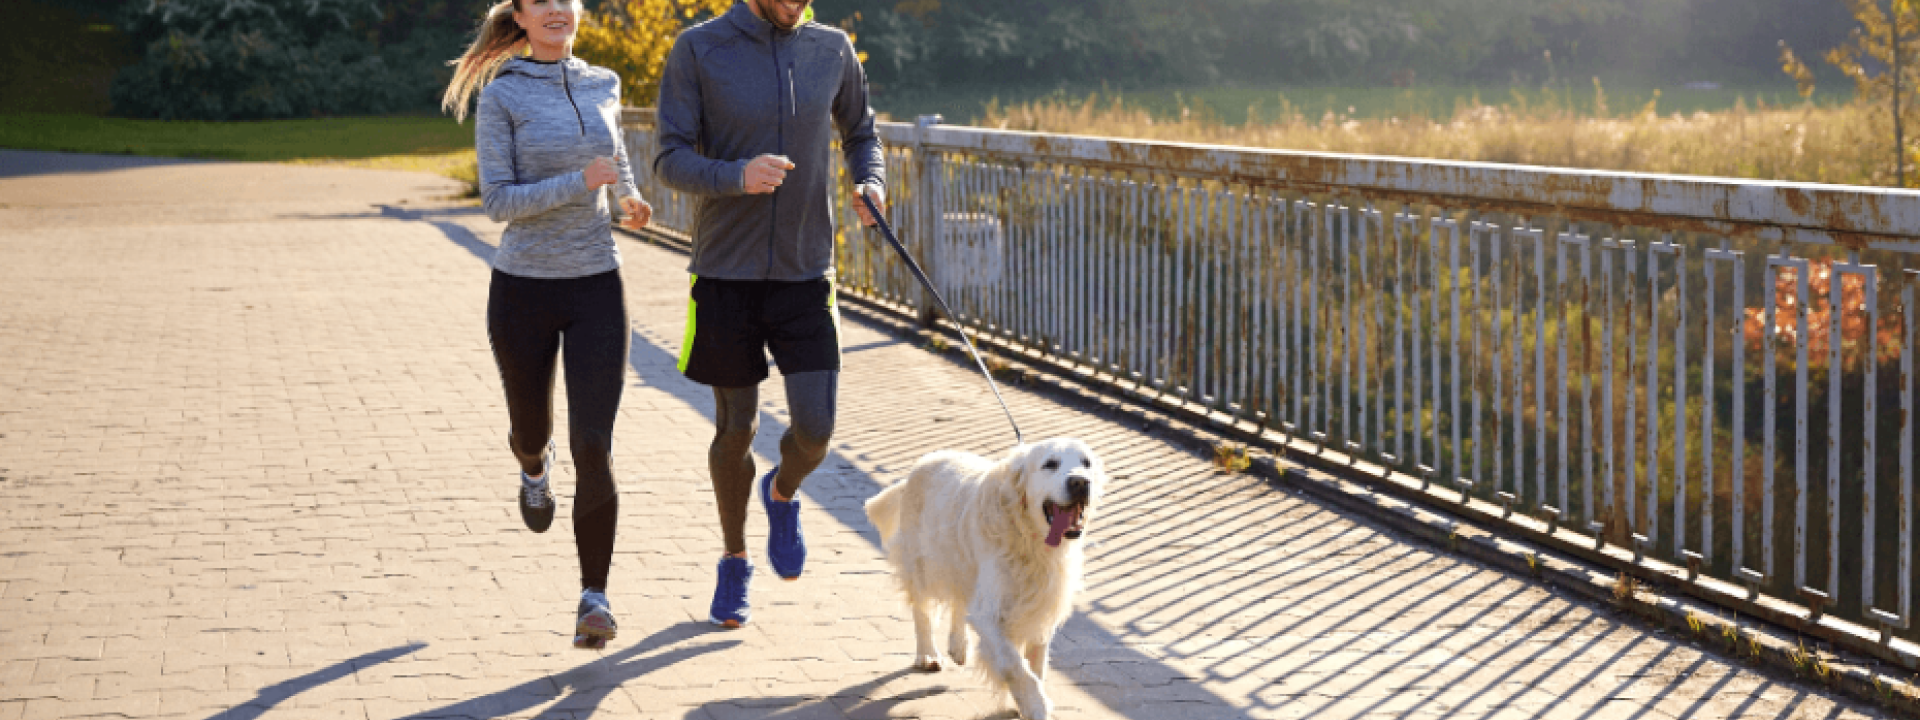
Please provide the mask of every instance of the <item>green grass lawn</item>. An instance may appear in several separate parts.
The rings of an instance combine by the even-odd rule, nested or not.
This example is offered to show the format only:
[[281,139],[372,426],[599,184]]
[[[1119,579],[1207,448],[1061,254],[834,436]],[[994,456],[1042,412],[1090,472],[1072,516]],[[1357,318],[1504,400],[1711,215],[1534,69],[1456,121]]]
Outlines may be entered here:
[[457,124],[451,118],[409,117],[338,118],[223,123],[140,120],[72,114],[0,114],[0,148],[251,161],[360,160],[399,155],[435,155],[473,148],[474,126]]
[[458,124],[449,118],[421,117],[361,117],[218,123],[139,120],[76,114],[0,113],[0,148],[225,160],[287,162],[429,172],[467,182],[471,193],[477,193],[477,166],[473,148],[474,126]]

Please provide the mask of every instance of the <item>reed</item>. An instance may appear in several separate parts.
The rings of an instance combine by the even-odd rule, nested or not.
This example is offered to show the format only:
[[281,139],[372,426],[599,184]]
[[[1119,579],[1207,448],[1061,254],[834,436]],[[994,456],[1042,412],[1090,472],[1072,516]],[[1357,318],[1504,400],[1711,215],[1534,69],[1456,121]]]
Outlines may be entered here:
[[1452,116],[1363,118],[1328,112],[1313,118],[1298,111],[1282,95],[1277,113],[1249,107],[1249,122],[1229,125],[1208,107],[1184,103],[1177,113],[1158,115],[1116,96],[1090,95],[1080,100],[1054,98],[1010,105],[988,102],[978,125],[1014,130],[1285,149],[1627,171],[1880,186],[1894,185],[1892,118],[1885,108],[1858,102],[1839,105],[1800,104],[1786,107],[1739,101],[1728,111],[1662,114],[1659,94],[1637,109],[1618,113],[1607,108],[1605,91],[1596,82],[1592,101],[1579,108],[1564,100],[1532,101],[1521,95],[1497,105],[1475,98],[1458,103]]

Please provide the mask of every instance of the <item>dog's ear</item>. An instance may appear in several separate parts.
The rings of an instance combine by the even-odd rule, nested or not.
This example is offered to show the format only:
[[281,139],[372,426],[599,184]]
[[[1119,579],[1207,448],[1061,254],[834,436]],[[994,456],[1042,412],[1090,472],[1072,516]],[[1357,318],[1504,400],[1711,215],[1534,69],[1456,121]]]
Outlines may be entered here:
[[1035,446],[1030,444],[1022,444],[1014,447],[1005,455],[1000,465],[1003,475],[1002,480],[1016,487],[1023,486],[1027,474],[1031,472],[1029,465]]

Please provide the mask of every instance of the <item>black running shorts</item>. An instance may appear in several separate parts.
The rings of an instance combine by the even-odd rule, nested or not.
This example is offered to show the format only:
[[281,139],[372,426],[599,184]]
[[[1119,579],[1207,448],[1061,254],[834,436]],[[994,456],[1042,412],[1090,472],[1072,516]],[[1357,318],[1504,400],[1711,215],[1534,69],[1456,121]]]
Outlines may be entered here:
[[827,279],[793,282],[701,278],[693,277],[684,341],[677,368],[690,379],[713,387],[742,387],[756,385],[768,377],[768,351],[783,374],[840,370],[839,319],[833,282]]

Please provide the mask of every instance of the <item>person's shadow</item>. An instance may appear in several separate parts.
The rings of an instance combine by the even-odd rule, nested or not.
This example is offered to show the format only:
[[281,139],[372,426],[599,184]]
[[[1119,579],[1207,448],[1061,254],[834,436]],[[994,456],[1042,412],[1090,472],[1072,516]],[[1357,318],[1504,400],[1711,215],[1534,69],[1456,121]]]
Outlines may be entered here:
[[[661,629],[634,645],[555,674],[543,676],[495,692],[408,716],[416,720],[429,718],[521,716],[536,708],[571,711],[584,715],[592,713],[611,692],[627,682],[690,658],[740,645],[740,640],[718,641],[654,652],[680,641],[713,633],[708,624],[688,621]],[[368,653],[261,689],[254,699],[213,715],[209,720],[252,720],[297,694],[424,648],[423,642]]]
[[252,720],[283,702],[304,691],[350,675],[359,670],[392,660],[426,647],[425,643],[414,643],[364,654],[307,674],[286,680],[260,689],[255,698],[212,716],[218,720]]
[[695,645],[649,654],[683,640],[713,634],[713,628],[705,623],[688,621],[660,629],[634,645],[559,673],[534,679],[506,689],[406,717],[416,720],[431,718],[520,716],[542,706],[551,711],[570,711],[583,716],[591,714],[610,693],[627,682],[693,657],[741,645],[741,640],[726,640]]

